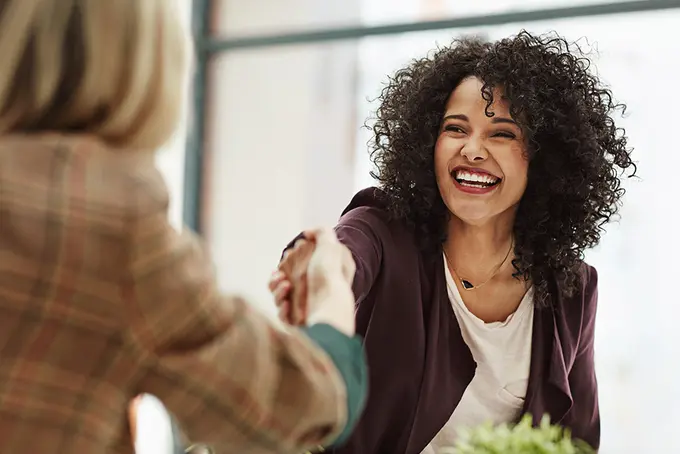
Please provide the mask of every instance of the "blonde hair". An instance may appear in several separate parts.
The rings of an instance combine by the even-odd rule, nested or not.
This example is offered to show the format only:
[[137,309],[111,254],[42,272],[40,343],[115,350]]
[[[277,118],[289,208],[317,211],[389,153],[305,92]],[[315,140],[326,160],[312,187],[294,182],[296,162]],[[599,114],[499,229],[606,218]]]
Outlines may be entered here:
[[115,146],[132,148],[155,149],[167,141],[177,127],[183,102],[188,63],[188,34],[181,22],[175,0],[0,0],[0,133],[53,131],[92,134]]

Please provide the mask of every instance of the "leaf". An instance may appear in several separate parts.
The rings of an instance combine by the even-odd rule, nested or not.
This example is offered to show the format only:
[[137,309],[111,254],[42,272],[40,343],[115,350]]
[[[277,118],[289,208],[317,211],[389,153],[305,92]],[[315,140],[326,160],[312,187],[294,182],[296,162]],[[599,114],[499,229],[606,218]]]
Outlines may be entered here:
[[502,424],[495,426],[489,423],[481,425],[473,429],[464,430],[454,447],[442,449],[440,454],[595,454],[594,450],[584,442],[580,440],[572,440],[570,431],[559,426],[550,424],[549,415],[544,415],[537,427],[533,427],[531,415],[525,415],[516,425]]

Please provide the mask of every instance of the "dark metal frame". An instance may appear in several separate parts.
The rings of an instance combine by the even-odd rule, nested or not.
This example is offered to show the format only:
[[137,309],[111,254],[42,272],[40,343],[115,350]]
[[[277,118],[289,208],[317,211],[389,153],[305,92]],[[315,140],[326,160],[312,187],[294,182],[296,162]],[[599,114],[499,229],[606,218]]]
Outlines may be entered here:
[[193,30],[197,45],[197,68],[194,81],[193,112],[194,117],[187,145],[186,158],[184,200],[184,220],[189,227],[200,233],[203,168],[203,141],[204,129],[206,78],[208,62],[212,54],[256,48],[346,40],[356,40],[364,37],[449,29],[456,29],[574,18],[680,9],[680,0],[652,0],[620,1],[611,3],[525,11],[517,11],[498,14],[368,27],[353,27],[307,31],[283,34],[221,39],[211,36],[208,27],[211,0],[193,0],[194,8]]
[[209,53],[202,44],[210,35],[210,15],[212,8],[212,0],[192,0],[192,35],[196,44],[195,53],[195,71],[193,75],[189,126],[186,146],[184,176],[183,217],[184,223],[195,232],[201,233],[202,191],[202,183],[204,171],[204,156],[205,116],[206,112],[205,95],[206,91]]

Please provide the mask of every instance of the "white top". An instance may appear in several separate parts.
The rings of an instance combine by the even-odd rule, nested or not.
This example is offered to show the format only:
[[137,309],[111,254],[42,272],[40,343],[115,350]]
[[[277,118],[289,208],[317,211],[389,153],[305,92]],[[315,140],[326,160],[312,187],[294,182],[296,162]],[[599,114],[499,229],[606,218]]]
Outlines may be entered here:
[[516,311],[503,322],[486,323],[471,313],[464,303],[445,261],[445,272],[449,298],[461,329],[463,339],[470,349],[477,364],[476,372],[450,419],[421,454],[437,454],[440,448],[453,446],[461,428],[474,427],[489,421],[495,424],[514,421],[518,417],[524,403],[527,389],[529,374],[533,325],[533,286],[525,295]]

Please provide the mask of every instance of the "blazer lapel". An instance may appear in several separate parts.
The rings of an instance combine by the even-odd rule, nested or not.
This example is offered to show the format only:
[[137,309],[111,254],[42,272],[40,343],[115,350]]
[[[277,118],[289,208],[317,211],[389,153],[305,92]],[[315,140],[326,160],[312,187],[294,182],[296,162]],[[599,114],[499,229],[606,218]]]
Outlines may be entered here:
[[[476,365],[471,352],[463,338],[448,296],[444,271],[443,257],[439,255],[433,262],[434,268],[429,271],[436,277],[432,283],[432,305],[425,317],[428,329],[424,372],[420,387],[420,394],[412,427],[407,441],[405,454],[419,454],[450,418],[475,373]],[[431,392],[434,388],[438,392]]]
[[535,308],[534,329],[532,340],[532,353],[529,382],[527,396],[522,414],[531,413],[534,424],[539,423],[544,414],[549,414],[552,423],[558,424],[562,421],[573,405],[573,400],[568,378],[568,373],[561,339],[556,318],[557,314],[556,309],[550,308]]
[[556,318],[556,310],[551,310],[553,321],[553,341],[552,352],[550,360],[550,369],[548,377],[548,384],[551,389],[550,398],[547,402],[547,411],[551,416],[552,423],[560,424],[573,405],[573,400],[568,378],[568,370],[565,361],[565,356]]

